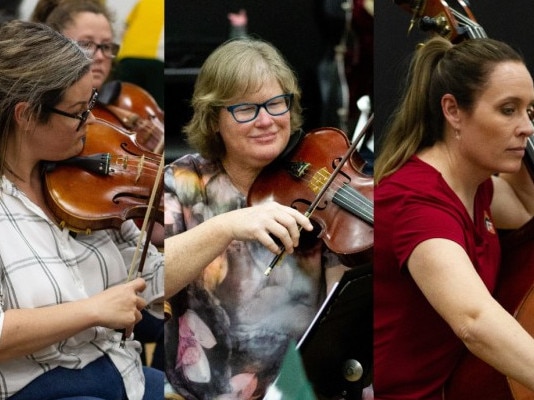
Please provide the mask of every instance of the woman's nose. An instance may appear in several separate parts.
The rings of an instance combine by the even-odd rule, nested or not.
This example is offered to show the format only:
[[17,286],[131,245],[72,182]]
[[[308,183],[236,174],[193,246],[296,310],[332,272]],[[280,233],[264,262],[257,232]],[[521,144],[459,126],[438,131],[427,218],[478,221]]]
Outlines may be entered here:
[[273,119],[273,118],[267,111],[264,107],[260,107],[258,114],[255,121],[259,124],[261,125],[268,124],[272,123]]

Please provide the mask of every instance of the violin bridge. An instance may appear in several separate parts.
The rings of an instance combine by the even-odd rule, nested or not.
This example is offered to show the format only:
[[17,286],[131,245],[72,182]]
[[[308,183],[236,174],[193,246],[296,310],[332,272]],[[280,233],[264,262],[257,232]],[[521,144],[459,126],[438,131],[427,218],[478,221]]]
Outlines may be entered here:
[[320,169],[313,175],[313,176],[308,185],[311,190],[316,194],[318,194],[322,189],[327,182],[331,175],[329,171],[324,167]]
[[145,159],[145,155],[143,154],[140,158],[137,168],[136,182],[138,181],[141,176],[143,172],[144,161]]

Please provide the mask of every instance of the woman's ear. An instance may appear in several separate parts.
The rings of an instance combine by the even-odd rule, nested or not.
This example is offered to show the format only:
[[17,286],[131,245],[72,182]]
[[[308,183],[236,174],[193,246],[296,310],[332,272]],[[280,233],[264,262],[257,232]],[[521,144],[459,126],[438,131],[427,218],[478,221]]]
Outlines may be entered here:
[[17,124],[18,125],[24,128],[28,127],[31,122],[32,118],[32,114],[30,110],[30,106],[28,102],[20,102],[15,105],[14,114],[14,118]]
[[459,130],[459,128],[461,121],[461,113],[456,98],[451,94],[445,94],[441,99],[441,105],[443,114],[445,118],[448,122],[455,130]]

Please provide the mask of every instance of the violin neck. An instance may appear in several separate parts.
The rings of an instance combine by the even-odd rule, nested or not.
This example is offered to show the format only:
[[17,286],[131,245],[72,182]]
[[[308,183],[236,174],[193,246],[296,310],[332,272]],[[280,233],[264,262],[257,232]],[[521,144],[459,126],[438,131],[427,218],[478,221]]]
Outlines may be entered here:
[[372,202],[355,189],[345,183],[342,187],[337,190],[332,199],[335,204],[371,225],[374,225],[374,215]]

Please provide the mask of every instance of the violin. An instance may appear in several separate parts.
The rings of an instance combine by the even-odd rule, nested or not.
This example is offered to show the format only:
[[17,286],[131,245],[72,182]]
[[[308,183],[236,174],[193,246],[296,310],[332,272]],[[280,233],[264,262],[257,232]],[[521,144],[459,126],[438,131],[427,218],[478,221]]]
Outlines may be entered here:
[[[150,152],[139,147],[135,140],[135,136],[104,119],[97,118],[96,122],[87,125],[87,132],[83,150],[78,156],[62,161],[45,163],[43,173],[43,185],[45,201],[63,228],[67,228],[71,231],[89,234],[94,230],[115,228],[119,229],[123,222],[129,219],[143,219],[141,234],[131,261],[127,281],[136,276],[141,276],[148,250],[149,240],[143,240],[145,232],[147,239],[151,237],[155,221],[163,224],[162,180],[163,162],[162,155]],[[126,330],[123,328],[120,347],[124,349],[126,340]],[[159,206],[154,202],[159,200]]]
[[[63,161],[46,163],[43,175],[44,193],[47,204],[62,226],[72,231],[89,233],[94,230],[113,228],[118,229],[125,220],[144,217],[149,209],[148,205],[153,189],[161,185],[160,181],[156,186],[156,177],[162,156],[140,148],[129,133],[104,120],[98,119],[95,123],[87,124],[87,133],[84,148],[78,156]],[[155,221],[163,224],[163,203],[161,199],[154,216]]]
[[317,237],[323,240],[326,246],[349,265],[371,260],[374,240],[373,192],[374,187],[373,178],[361,172],[365,164],[363,158],[353,148],[344,132],[336,128],[321,128],[313,130],[301,137],[297,134],[293,135],[293,140],[297,139],[297,144],[290,144],[290,149],[284,152],[282,156],[263,170],[251,186],[247,199],[249,205],[259,204],[268,199],[293,207],[309,217],[316,228]]
[[108,121],[129,131],[136,132],[136,142],[152,152],[161,154],[163,150],[164,140],[164,113],[155,100],[146,90],[134,84],[115,80],[106,83],[101,87],[96,105],[92,112],[97,117]]
[[[521,325],[528,332],[534,337],[534,218],[518,230],[509,231],[500,231],[499,236],[502,252],[501,266],[496,290],[494,295],[497,300]],[[443,399],[448,400],[534,400],[534,393],[517,382],[508,378],[472,354],[467,352],[456,368],[444,388]],[[422,30],[430,30],[447,38],[454,43],[463,40],[487,37],[484,30],[476,21],[472,13],[463,0],[458,1],[465,15],[447,5],[444,0],[423,2],[416,0],[394,0],[397,4],[411,12],[413,16],[410,29],[416,22]],[[529,137],[526,154],[524,161],[534,181],[534,138]]]

